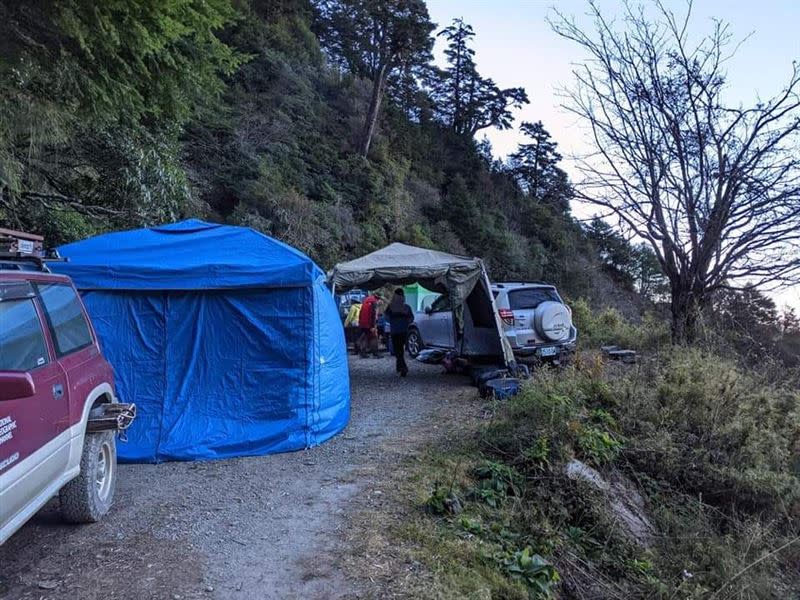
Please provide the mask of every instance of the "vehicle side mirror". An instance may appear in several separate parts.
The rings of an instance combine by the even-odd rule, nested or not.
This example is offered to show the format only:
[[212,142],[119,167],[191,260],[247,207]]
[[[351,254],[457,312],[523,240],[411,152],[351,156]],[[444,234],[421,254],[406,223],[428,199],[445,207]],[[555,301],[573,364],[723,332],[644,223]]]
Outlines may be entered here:
[[0,372],[0,401],[20,399],[34,396],[36,392],[33,380],[29,373],[21,372]]
[[430,306],[428,306],[424,308],[424,310],[425,314],[430,315],[433,311],[432,307]]

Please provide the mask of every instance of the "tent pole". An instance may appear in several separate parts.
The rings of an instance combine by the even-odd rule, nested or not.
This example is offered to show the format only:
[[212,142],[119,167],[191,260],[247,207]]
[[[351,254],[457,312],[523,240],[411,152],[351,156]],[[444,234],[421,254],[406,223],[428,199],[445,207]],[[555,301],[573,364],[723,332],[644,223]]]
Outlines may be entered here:
[[495,322],[499,337],[506,365],[512,372],[516,372],[517,365],[510,343],[505,335],[502,324],[496,304],[494,296],[491,290],[491,284],[485,268],[481,260],[481,268],[485,287],[489,297],[491,304]]

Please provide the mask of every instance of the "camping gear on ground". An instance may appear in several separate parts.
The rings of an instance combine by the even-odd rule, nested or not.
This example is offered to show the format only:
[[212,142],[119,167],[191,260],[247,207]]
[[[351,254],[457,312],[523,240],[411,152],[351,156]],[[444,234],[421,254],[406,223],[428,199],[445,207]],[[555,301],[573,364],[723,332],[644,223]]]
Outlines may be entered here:
[[421,351],[416,358],[417,361],[427,364],[440,364],[443,360],[447,352],[446,350],[433,348]]
[[520,379],[512,378],[501,378],[488,380],[481,386],[480,391],[481,396],[485,398],[493,398],[497,400],[505,400],[519,393],[521,388]]
[[487,381],[507,376],[509,372],[507,368],[494,366],[484,366],[480,367],[473,367],[471,374],[473,385],[479,387]]
[[518,363],[516,368],[516,372],[513,374],[519,379],[526,379],[530,378],[531,374],[529,366],[523,363]]
[[611,359],[621,361],[627,364],[635,364],[637,361],[637,352],[630,349],[624,349],[614,345],[607,346],[602,346],[600,350]]
[[468,258],[394,242],[384,248],[352,261],[337,264],[329,274],[332,290],[360,287],[377,288],[388,284],[399,285],[418,283],[429,290],[448,295],[454,317],[456,333],[459,341],[456,347],[463,355],[464,337],[464,306],[471,301],[470,310],[496,332],[492,337],[493,355],[502,356],[508,366],[515,365],[515,360],[511,347],[503,332],[502,323],[496,309],[487,274],[482,261],[477,258]]
[[448,351],[443,358],[442,363],[446,374],[463,374],[469,369],[469,361],[459,356],[457,352],[453,351]]
[[250,229],[191,220],[164,226],[102,235],[61,247],[59,252],[70,261],[51,265],[54,271],[70,275],[83,296],[106,356],[114,369],[120,400],[137,402],[138,417],[128,431],[129,442],[119,446],[119,458],[129,462],[208,459],[263,454],[307,448],[321,443],[346,427],[350,403],[348,367],[341,320],[321,270],[302,252]]

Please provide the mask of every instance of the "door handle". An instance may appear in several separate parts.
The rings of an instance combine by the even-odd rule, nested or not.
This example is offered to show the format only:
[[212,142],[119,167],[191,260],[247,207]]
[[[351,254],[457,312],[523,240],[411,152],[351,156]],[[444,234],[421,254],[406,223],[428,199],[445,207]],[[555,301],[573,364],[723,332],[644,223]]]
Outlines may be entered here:
[[52,387],[53,395],[54,399],[60,399],[64,394],[64,392],[63,385],[59,384],[57,384]]

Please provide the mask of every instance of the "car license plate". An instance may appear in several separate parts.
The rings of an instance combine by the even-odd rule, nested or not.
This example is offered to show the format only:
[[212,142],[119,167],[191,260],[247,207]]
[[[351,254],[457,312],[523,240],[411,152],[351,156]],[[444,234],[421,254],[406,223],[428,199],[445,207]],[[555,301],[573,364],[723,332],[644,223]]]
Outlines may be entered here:
[[543,357],[548,356],[554,356],[557,352],[557,348],[555,347],[544,347],[539,349],[539,355]]

